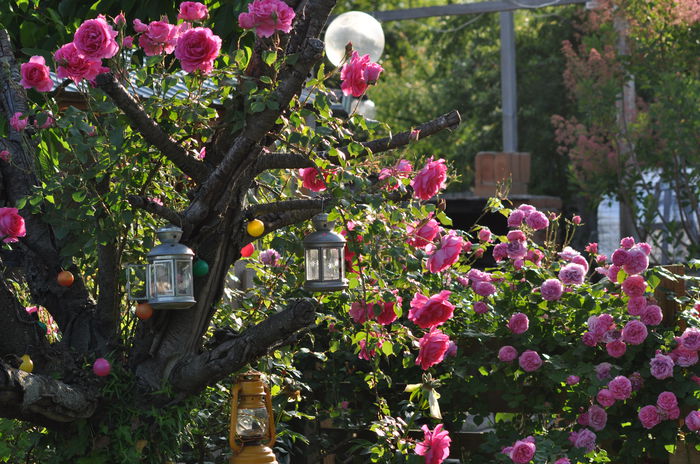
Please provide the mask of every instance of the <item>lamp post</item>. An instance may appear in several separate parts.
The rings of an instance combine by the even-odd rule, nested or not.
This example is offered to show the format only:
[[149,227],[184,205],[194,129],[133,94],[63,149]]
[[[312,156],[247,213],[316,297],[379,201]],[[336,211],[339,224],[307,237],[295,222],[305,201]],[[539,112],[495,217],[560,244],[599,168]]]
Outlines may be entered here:
[[182,309],[189,308],[195,303],[193,285],[193,272],[192,265],[194,253],[191,249],[179,242],[183,230],[173,224],[157,230],[156,234],[162,243],[154,247],[147,255],[148,265],[129,265],[127,273],[127,291],[129,299],[142,301],[146,300],[155,309]]
[[317,230],[304,237],[303,244],[305,251],[305,289],[317,292],[326,292],[342,290],[348,288],[348,282],[345,278],[344,259],[345,238],[332,230],[334,223],[328,220],[328,214],[322,213],[315,215],[312,222]]
[[268,387],[262,379],[262,373],[255,371],[250,371],[237,377],[236,383],[232,391],[229,443],[235,454],[230,458],[230,464],[278,464],[272,448],[276,438],[271,400]]

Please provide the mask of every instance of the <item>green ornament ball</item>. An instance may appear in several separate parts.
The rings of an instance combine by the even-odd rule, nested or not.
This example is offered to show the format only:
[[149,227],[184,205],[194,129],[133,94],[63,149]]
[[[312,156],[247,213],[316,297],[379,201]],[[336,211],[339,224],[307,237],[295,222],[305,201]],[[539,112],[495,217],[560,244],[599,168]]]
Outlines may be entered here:
[[38,322],[37,324],[41,330],[43,334],[47,332],[47,328],[46,324],[42,322]]
[[203,260],[199,259],[194,263],[193,268],[193,273],[195,277],[201,277],[207,275],[209,271],[209,266],[207,262]]

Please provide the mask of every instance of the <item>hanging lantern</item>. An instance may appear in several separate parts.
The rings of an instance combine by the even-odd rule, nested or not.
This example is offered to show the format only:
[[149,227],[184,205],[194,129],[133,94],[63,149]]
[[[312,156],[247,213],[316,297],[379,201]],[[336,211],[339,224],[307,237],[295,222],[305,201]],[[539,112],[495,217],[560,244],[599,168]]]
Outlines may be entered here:
[[343,290],[348,287],[348,282],[345,278],[344,259],[344,249],[346,241],[343,236],[332,231],[334,223],[328,220],[328,214],[321,213],[314,216],[313,221],[316,231],[306,236],[303,241],[305,252],[305,271],[306,279],[304,287],[309,291],[324,292]]
[[148,265],[128,265],[127,286],[127,292],[130,300],[146,301],[155,309],[182,309],[189,308],[195,303],[193,285],[193,260],[194,252],[186,246],[179,243],[183,230],[173,224],[157,230],[156,234],[162,243],[156,246],[147,254]]
[[230,464],[278,464],[272,448],[276,438],[271,398],[267,385],[263,382],[261,372],[251,371],[238,376],[232,392],[229,443],[235,454],[230,458]]

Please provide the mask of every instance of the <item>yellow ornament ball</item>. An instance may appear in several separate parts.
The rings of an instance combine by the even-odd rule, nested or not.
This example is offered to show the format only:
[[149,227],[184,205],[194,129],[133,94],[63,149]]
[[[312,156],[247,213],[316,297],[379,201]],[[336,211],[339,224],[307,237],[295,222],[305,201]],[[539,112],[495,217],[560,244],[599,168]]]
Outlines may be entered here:
[[32,373],[34,366],[33,362],[28,354],[25,354],[21,356],[22,362],[19,367],[19,369],[28,373]]
[[258,237],[263,234],[265,229],[264,224],[261,220],[255,219],[247,223],[247,233],[254,237]]

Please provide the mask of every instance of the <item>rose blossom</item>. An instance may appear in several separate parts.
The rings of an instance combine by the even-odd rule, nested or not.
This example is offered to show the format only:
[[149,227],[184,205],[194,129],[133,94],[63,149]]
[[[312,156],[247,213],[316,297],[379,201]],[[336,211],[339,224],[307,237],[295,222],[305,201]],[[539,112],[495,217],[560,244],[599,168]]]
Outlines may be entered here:
[[431,158],[411,182],[414,192],[414,197],[423,200],[429,200],[439,192],[446,185],[447,171],[447,167],[443,158],[433,161]]
[[647,301],[646,297],[642,296],[635,296],[630,298],[627,305],[628,313],[634,316],[639,316],[643,315],[645,310],[647,306]]
[[587,323],[589,330],[599,337],[603,336],[610,330],[614,329],[615,327],[614,321],[611,315],[606,313],[604,313],[598,316],[593,316],[588,319]]
[[239,14],[238,20],[239,26],[245,29],[255,29],[257,37],[270,37],[278,30],[288,34],[291,31],[293,18],[295,18],[295,14],[294,10],[281,0],[256,0],[248,4],[248,12]]
[[530,350],[525,350],[519,357],[519,365],[524,371],[529,372],[533,372],[539,369],[543,362],[539,355],[536,351]]
[[367,321],[375,318],[374,309],[374,304],[370,303],[365,304],[365,303],[356,301],[351,304],[351,309],[349,310],[349,314],[356,323],[361,324]]
[[513,346],[507,345],[500,348],[498,353],[498,357],[499,361],[504,362],[511,362],[518,357],[518,352]]
[[508,227],[520,227],[526,215],[524,211],[518,209],[514,209],[510,214],[507,220]]
[[507,243],[506,249],[507,255],[510,259],[517,259],[524,258],[527,254],[527,241],[514,240]]
[[497,290],[495,286],[489,282],[477,281],[472,283],[472,287],[475,293],[480,296],[485,297],[495,294]]
[[628,258],[628,254],[627,250],[621,248],[616,250],[615,250],[611,256],[611,260],[613,264],[619,267],[621,267],[626,263]]
[[367,348],[367,342],[364,338],[359,341],[360,351],[357,358],[369,361],[371,359],[376,355],[376,350],[373,348],[369,350]]
[[638,345],[644,342],[648,334],[646,326],[641,322],[637,320],[630,320],[625,326],[622,331],[622,339],[627,343],[634,345]]
[[32,56],[28,62],[22,64],[20,70],[22,77],[20,83],[25,89],[34,88],[40,92],[49,92],[53,87],[53,82],[50,76],[50,71],[48,67],[45,63],[45,59],[41,56]]
[[596,377],[600,380],[603,380],[609,377],[610,377],[610,373],[612,366],[609,362],[603,362],[597,365],[596,365],[594,369],[596,373]]
[[700,411],[694,410],[689,413],[685,418],[685,423],[689,430],[696,431],[700,430]]
[[669,355],[673,360],[675,365],[678,365],[682,367],[689,367],[697,363],[699,359],[698,352],[686,349],[683,345],[678,345]]
[[547,228],[549,226],[549,222],[546,216],[542,212],[538,211],[534,211],[525,218],[525,220],[528,226],[535,230],[539,230]]
[[448,348],[445,354],[445,357],[456,357],[457,355],[458,348],[457,344],[452,341],[450,341],[448,347]]
[[613,405],[616,401],[611,391],[607,389],[601,389],[596,396],[596,401],[604,407],[609,407]]
[[528,436],[528,438],[521,440],[516,441],[511,450],[509,456],[514,463],[519,464],[526,464],[530,462],[534,456],[536,450],[536,446],[534,442],[534,438]]
[[641,408],[638,413],[638,417],[643,427],[647,429],[651,429],[652,428],[661,422],[661,419],[656,406],[652,405],[648,405]]
[[492,238],[492,233],[488,227],[483,227],[479,230],[478,235],[478,237],[480,241],[485,242],[490,242]]
[[443,424],[438,424],[432,432],[426,424],[421,427],[424,433],[424,440],[416,444],[415,449],[415,453],[421,456],[425,456],[425,464],[440,464],[449,456],[449,452],[451,440],[447,431],[443,429]]
[[209,74],[213,69],[213,64],[219,53],[222,41],[219,36],[215,35],[209,28],[199,27],[189,29],[178,37],[175,49],[175,56],[181,63],[182,69],[188,73],[196,70],[200,70],[205,74]]
[[440,248],[437,250],[428,258],[427,265],[428,270],[432,273],[438,273],[453,265],[458,260],[464,244],[464,241],[461,236],[457,235],[454,231],[452,231],[442,237],[440,244]]
[[[144,53],[148,56],[153,56],[163,54],[169,54],[174,51],[180,31],[180,27],[168,23],[167,18],[160,21],[153,21],[146,26],[145,24],[145,33],[140,36],[139,41],[139,45],[144,49]],[[138,20],[135,20],[134,25]],[[138,30],[135,26],[135,30],[140,31]]]
[[549,301],[553,301],[558,300],[561,296],[563,291],[563,287],[561,281],[551,278],[553,279],[548,279],[543,282],[540,288],[540,292],[543,299]]
[[628,399],[631,395],[632,389],[631,381],[627,377],[623,376],[617,376],[608,383],[608,387],[613,397],[617,400],[624,400]]
[[431,366],[442,362],[449,347],[450,340],[449,337],[438,329],[433,328],[420,339],[419,344],[419,352],[415,364],[420,365],[423,370],[427,370]]
[[596,431],[600,431],[604,429],[606,425],[607,421],[607,414],[605,410],[599,406],[593,404],[588,411],[588,425]]
[[341,89],[345,95],[351,95],[355,97],[361,97],[366,91],[369,85],[374,84],[383,70],[379,64],[372,62],[370,57],[367,53],[361,57],[357,51],[353,51],[349,62],[344,65],[341,71]]
[[388,325],[396,320],[397,316],[395,309],[395,305],[401,306],[402,302],[402,298],[400,296],[396,296],[396,301],[390,301],[381,303],[382,311],[376,318],[377,322],[383,325]]
[[650,305],[645,308],[641,318],[642,322],[647,325],[651,325],[655,326],[660,324],[663,319],[663,313],[661,309],[658,305]]
[[555,461],[554,464],[571,464],[570,460],[568,458],[564,457],[562,458],[560,458]]
[[318,192],[326,190],[326,184],[320,173],[319,169],[314,167],[307,168],[303,168],[299,169],[298,173],[302,180],[302,186],[307,189],[316,192]]
[[435,219],[431,218],[416,230],[414,226],[407,226],[407,233],[410,237],[408,241],[409,245],[418,248],[423,248],[430,244],[440,231],[440,227],[438,223]]
[[626,237],[621,239],[620,244],[621,248],[629,249],[633,247],[635,243],[635,241],[633,237]]
[[613,265],[611,265],[608,269],[607,276],[610,281],[614,283],[618,282],[618,275],[621,268],[617,266]]
[[591,347],[595,347],[598,342],[600,341],[600,337],[598,336],[592,332],[588,331],[589,332],[585,332],[582,336],[582,342],[587,346]]
[[6,150],[1,150],[0,153],[0,158],[2,161],[9,162],[11,157],[10,152]]
[[493,257],[496,262],[500,262],[508,257],[508,251],[507,253],[508,244],[506,243],[499,243],[492,249],[492,253]]
[[[577,432],[573,432],[575,435],[572,444],[576,447],[585,449],[590,452],[595,448],[595,442],[597,437],[595,433],[588,429],[585,428]],[[572,437],[568,438],[571,440]]]
[[644,295],[646,288],[646,282],[642,276],[638,275],[631,275],[626,278],[622,284],[622,289],[625,294],[631,297],[638,297]]
[[580,380],[579,376],[573,375],[569,375],[566,379],[567,386],[568,385],[575,385],[579,383],[581,381]]
[[625,271],[626,272],[631,275],[634,274],[638,274],[642,272],[648,268],[649,262],[647,254],[641,249],[637,245],[628,251],[626,262],[622,266]]
[[414,295],[409,312],[408,318],[418,326],[425,329],[435,327],[441,325],[453,316],[454,306],[448,301],[451,291],[443,290],[438,294],[434,295],[429,298],[417,292]]
[[181,3],[179,8],[178,19],[182,19],[188,21],[196,21],[204,19],[208,16],[208,11],[207,7],[203,4],[199,2],[186,1]]
[[700,329],[696,328],[686,328],[684,332],[680,338],[680,342],[686,349],[694,351],[700,351]]
[[673,376],[673,372],[674,362],[671,357],[662,354],[658,352],[650,361],[650,367],[651,375],[658,379],[665,379]]
[[0,209],[0,233],[3,237],[3,242],[7,243],[16,242],[18,241],[17,237],[24,237],[26,234],[25,223],[23,218],[18,213],[18,208],[4,207]]
[[89,59],[99,60],[103,58],[111,58],[117,54],[119,47],[115,39],[118,33],[107,23],[104,16],[101,15],[97,18],[84,21],[75,32],[73,42],[77,50]]
[[262,264],[274,267],[278,266],[281,255],[274,249],[269,249],[260,253],[259,258]]
[[483,314],[489,311],[489,307],[485,302],[481,301],[478,301],[474,303],[473,308],[476,314]]
[[659,394],[657,401],[657,406],[661,409],[667,411],[672,411],[678,407],[678,403],[677,398],[675,394],[671,392],[666,391]]
[[22,114],[21,112],[15,112],[13,116],[10,119],[9,123],[12,128],[18,132],[23,130],[27,127],[28,123],[28,117],[21,118]]
[[566,285],[579,285],[583,283],[585,275],[585,271],[584,267],[579,264],[573,263],[569,263],[561,268],[558,276],[562,283]]
[[79,83],[82,79],[86,79],[90,81],[94,80],[99,73],[103,71],[100,60],[92,59],[86,57],[76,48],[75,44],[71,42],[60,47],[54,54],[54,60],[57,65],[57,76],[61,79],[71,78],[75,83]]
[[619,340],[614,340],[606,344],[606,351],[611,357],[618,358],[622,357],[626,351],[626,344],[618,339]]
[[527,331],[529,327],[529,320],[527,316],[523,313],[514,313],[511,317],[508,323],[508,327],[511,332],[515,334],[521,334]]

